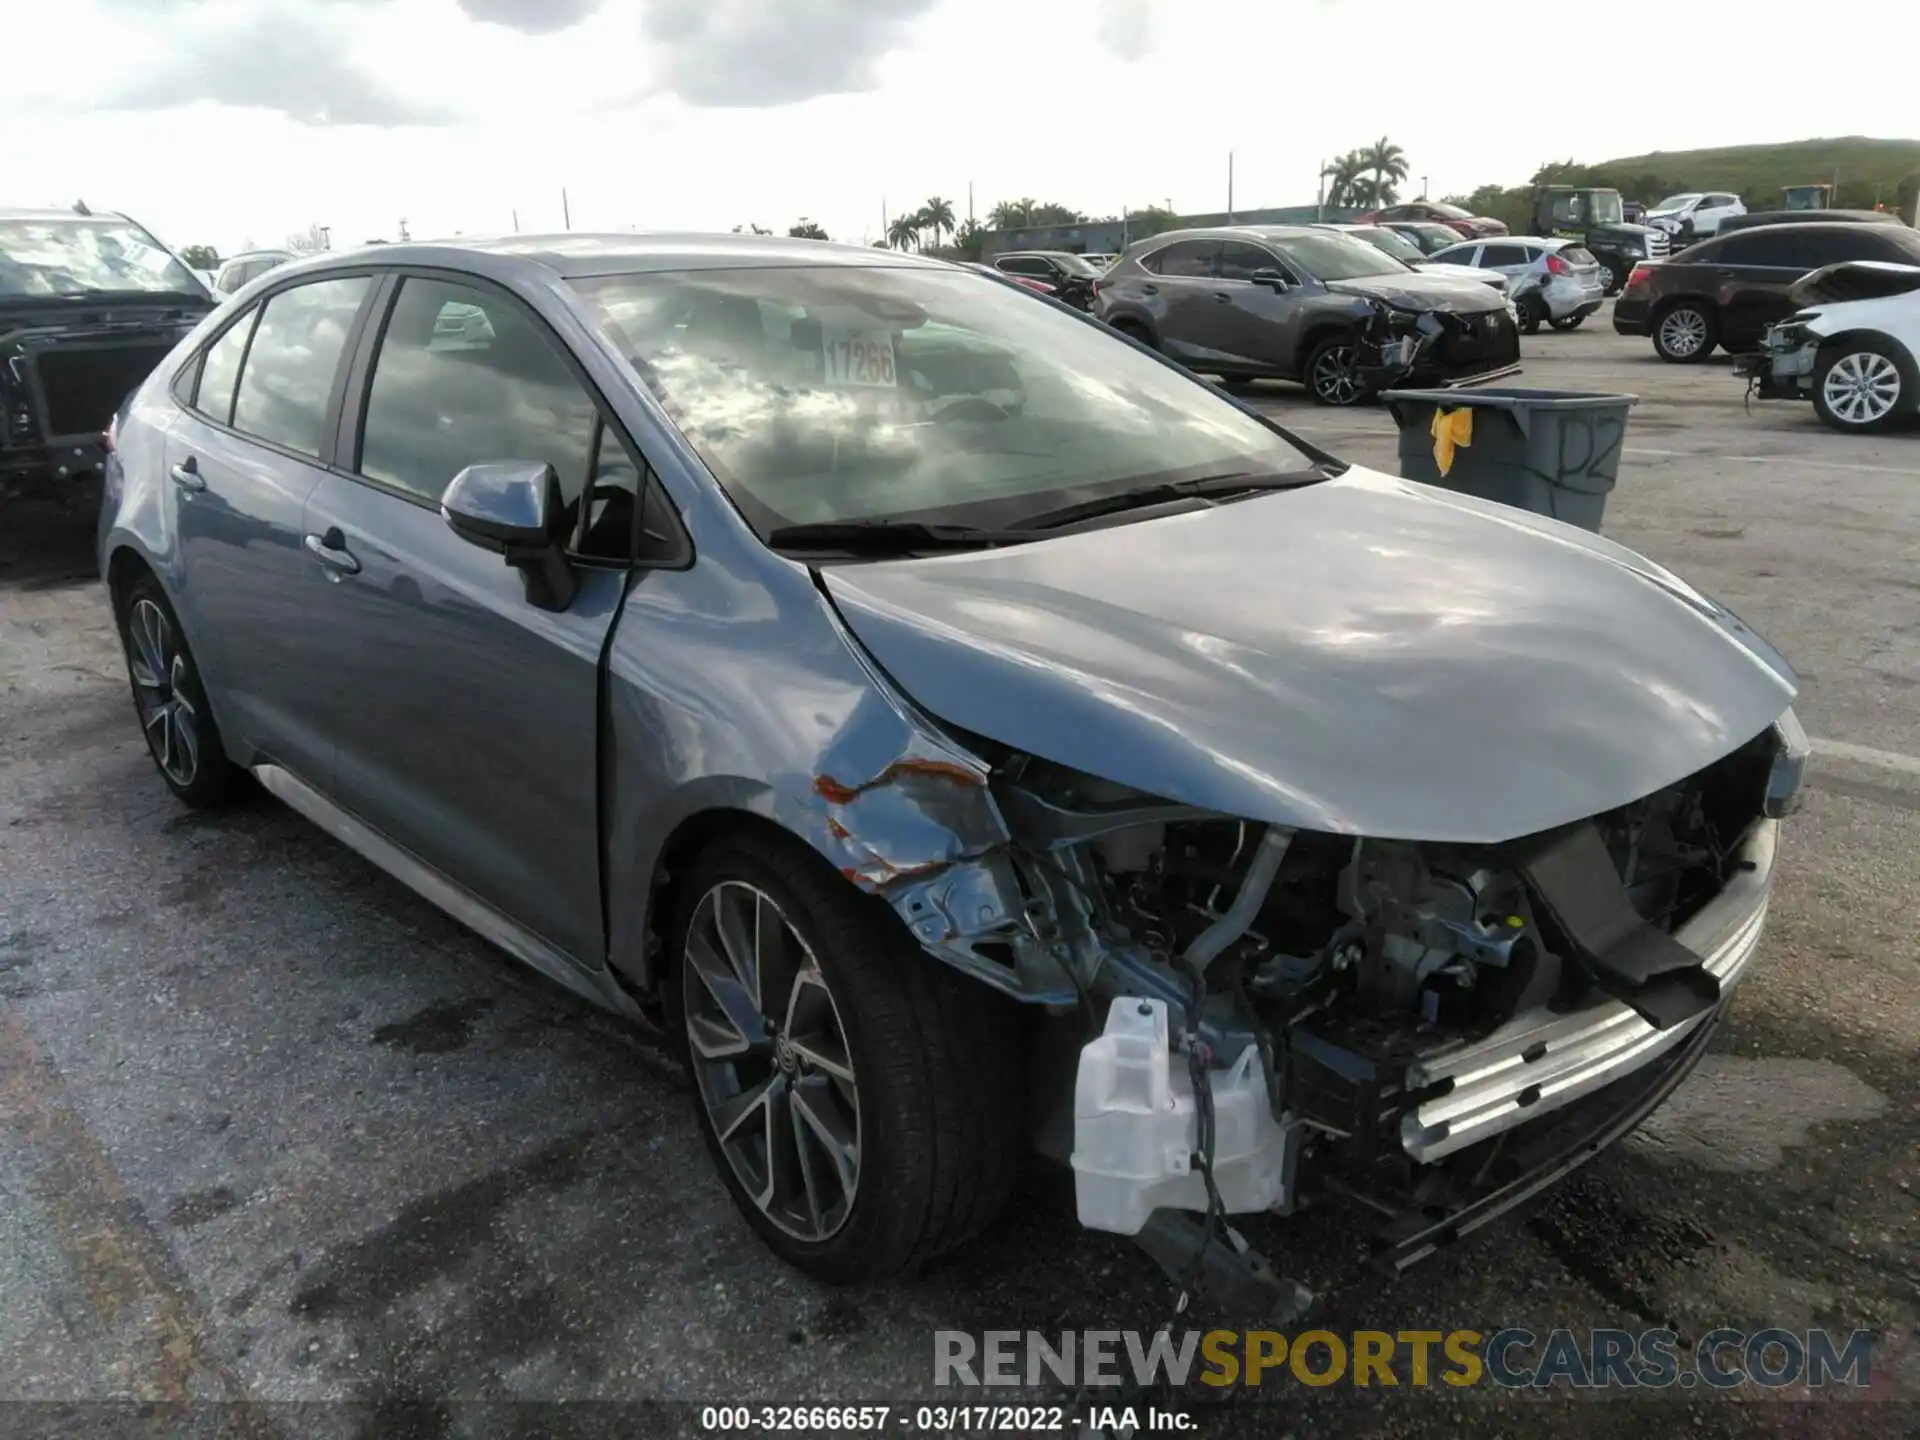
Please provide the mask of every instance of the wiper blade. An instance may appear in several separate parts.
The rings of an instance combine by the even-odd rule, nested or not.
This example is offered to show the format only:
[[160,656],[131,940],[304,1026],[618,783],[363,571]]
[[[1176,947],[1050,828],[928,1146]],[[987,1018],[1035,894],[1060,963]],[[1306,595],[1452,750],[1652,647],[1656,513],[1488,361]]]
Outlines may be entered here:
[[766,538],[772,548],[813,548],[892,552],[923,550],[958,550],[1032,541],[1043,537],[1027,530],[994,530],[960,524],[897,520],[869,519],[798,524],[774,528]]
[[1046,530],[1109,514],[1186,499],[1301,488],[1328,478],[1328,471],[1317,466],[1313,470],[1282,475],[1248,472],[1223,474],[1182,481],[1161,482],[1023,517],[1020,522],[1022,528]]

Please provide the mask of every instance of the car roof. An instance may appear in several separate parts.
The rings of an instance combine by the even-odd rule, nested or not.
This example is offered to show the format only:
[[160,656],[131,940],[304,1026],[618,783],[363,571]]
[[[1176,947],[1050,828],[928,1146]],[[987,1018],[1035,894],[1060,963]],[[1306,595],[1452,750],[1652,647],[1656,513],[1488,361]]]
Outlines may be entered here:
[[1289,225],[1263,225],[1198,227],[1160,232],[1138,244],[1156,243],[1174,240],[1216,239],[1281,240],[1308,237],[1332,227],[1311,223]]
[[44,221],[55,220],[78,221],[109,219],[126,221],[127,217],[119,212],[95,211],[83,214],[71,208],[53,207],[20,207],[0,206],[0,220],[21,220]]
[[800,265],[947,269],[946,262],[868,246],[768,236],[687,232],[655,233],[569,233],[451,238],[447,240],[393,243],[326,252],[295,262],[302,274],[364,265],[466,268],[486,273],[509,272],[529,264],[540,266],[564,278],[688,270]]

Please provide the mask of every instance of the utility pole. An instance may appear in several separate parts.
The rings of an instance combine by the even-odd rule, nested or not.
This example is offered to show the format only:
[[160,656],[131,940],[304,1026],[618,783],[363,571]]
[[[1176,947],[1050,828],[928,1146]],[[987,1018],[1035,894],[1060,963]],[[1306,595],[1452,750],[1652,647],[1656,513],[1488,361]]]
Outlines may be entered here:
[[1327,165],[1323,158],[1319,164],[1319,175],[1317,180],[1316,197],[1316,222],[1324,222],[1326,173]]
[[571,231],[570,212],[570,206],[566,189],[562,186],[561,193],[563,212],[563,225],[566,230]]
[[1428,199],[1428,176],[1424,175],[1421,178],[1421,188],[1420,199],[1424,201]]
[[512,229],[515,234],[519,233],[519,225],[517,213],[517,208],[511,209],[512,225]]
[[1231,149],[1228,156],[1227,179],[1227,223],[1232,226],[1235,222],[1234,183],[1234,153]]
[[398,235],[401,242],[407,242],[410,238],[407,226],[407,221],[405,217],[401,217],[398,222]]
[[974,200],[974,182],[968,181],[968,220],[971,226],[975,219]]

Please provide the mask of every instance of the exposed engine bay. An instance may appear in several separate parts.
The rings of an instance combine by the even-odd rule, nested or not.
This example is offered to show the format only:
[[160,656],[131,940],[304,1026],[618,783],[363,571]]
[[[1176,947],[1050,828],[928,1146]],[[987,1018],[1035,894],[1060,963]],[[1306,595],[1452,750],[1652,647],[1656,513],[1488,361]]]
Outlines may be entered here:
[[1406,309],[1375,299],[1372,314],[1360,330],[1359,375],[1376,389],[1409,380],[1429,378],[1452,382],[1500,378],[1518,371],[1519,351],[1517,323],[1510,307],[1464,312],[1440,308]]
[[[1432,1208],[1463,1167],[1483,1175],[1508,1133],[1637,1071],[1701,1026],[1754,946],[1759,913],[1739,931],[1740,951],[1676,939],[1732,894],[1761,853],[1770,868],[1772,819],[1792,807],[1807,746],[1790,713],[1781,724],[1686,780],[1596,818],[1502,845],[1464,845],[1356,838],[1236,821],[1154,801],[1120,786],[1022,755],[997,756],[994,789],[1018,843],[1010,859],[1028,896],[1025,913],[1070,979],[1075,1001],[1053,1006],[1077,1063],[1071,1114],[1041,1125],[1041,1144],[1074,1165],[1082,1224],[1136,1235],[1168,1211],[1287,1211],[1335,1191],[1395,1222]],[[972,960],[1032,971],[1013,944],[975,943]],[[1469,1107],[1448,1121],[1431,1113],[1449,1104]]]

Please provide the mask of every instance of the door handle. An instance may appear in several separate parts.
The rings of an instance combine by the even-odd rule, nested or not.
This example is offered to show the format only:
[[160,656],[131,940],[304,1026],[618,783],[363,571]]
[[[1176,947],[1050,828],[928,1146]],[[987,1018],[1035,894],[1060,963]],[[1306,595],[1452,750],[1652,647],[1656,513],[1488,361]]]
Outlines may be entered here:
[[171,467],[170,476],[174,484],[182,490],[191,493],[197,493],[206,490],[206,481],[198,472],[196,459],[190,456],[186,460]]
[[338,527],[331,527],[323,535],[307,534],[304,539],[304,548],[334,577],[359,573],[361,565],[345,546],[344,535]]

